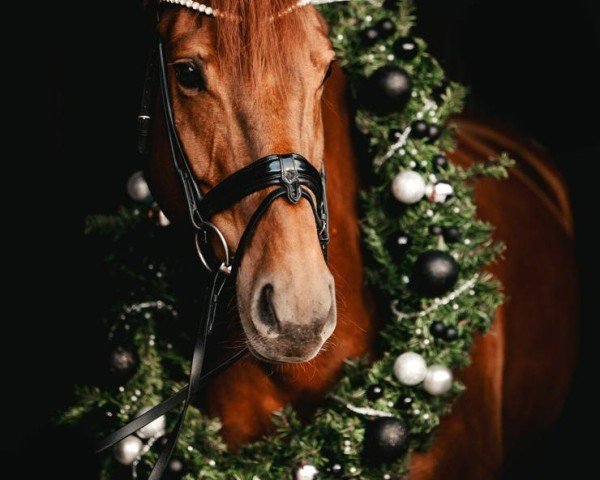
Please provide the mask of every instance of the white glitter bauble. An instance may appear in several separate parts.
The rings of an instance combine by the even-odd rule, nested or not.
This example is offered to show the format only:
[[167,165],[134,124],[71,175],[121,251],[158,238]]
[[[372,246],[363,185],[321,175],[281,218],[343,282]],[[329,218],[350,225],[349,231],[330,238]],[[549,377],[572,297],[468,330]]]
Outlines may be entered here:
[[319,472],[317,468],[310,464],[305,464],[298,467],[295,472],[294,480],[315,480],[317,477]]
[[453,381],[453,375],[450,369],[443,365],[434,365],[429,367],[423,384],[424,389],[430,394],[436,396],[445,394],[451,389]]
[[142,441],[138,437],[131,435],[118,442],[113,448],[113,455],[116,460],[123,465],[131,465],[141,453],[143,445]]
[[127,186],[126,187],[128,195],[135,201],[140,202],[150,202],[152,199],[151,193],[147,182],[144,176],[142,171],[138,171],[131,175],[127,182]]
[[400,355],[396,360],[394,364],[393,371],[394,375],[402,385],[413,386],[419,384],[425,379],[428,369],[425,361],[421,355],[413,352],[407,352]]
[[[161,437],[165,434],[166,430],[166,420],[165,416],[161,416],[156,419],[147,425],[141,428],[137,431],[137,435],[144,439],[155,438]],[[136,417],[138,417],[149,411],[153,407],[144,407],[137,412]]]
[[397,200],[405,204],[414,204],[421,200],[425,194],[426,190],[426,185],[425,181],[421,175],[414,171],[402,171],[393,179],[392,186],[392,193]]

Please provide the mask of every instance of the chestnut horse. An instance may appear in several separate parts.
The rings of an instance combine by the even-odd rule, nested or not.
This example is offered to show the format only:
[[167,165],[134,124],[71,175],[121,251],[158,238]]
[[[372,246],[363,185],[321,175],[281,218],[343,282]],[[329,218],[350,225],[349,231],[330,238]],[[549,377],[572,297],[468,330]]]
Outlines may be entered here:
[[[268,153],[299,152],[319,168],[324,160],[327,164],[331,238],[329,265],[324,262],[314,230],[314,219],[308,204],[292,207],[283,202],[273,206],[260,223],[242,261],[236,286],[236,307],[230,322],[243,328],[229,329],[212,356],[226,355],[243,340],[255,355],[241,361],[215,379],[206,390],[205,409],[222,420],[224,441],[234,450],[270,431],[272,413],[290,403],[301,413],[309,413],[338,378],[344,359],[374,353],[379,321],[376,306],[364,279],[357,201],[360,186],[344,77],[336,63],[325,23],[313,6],[305,7],[274,21],[266,21],[296,1],[284,0],[212,0],[212,6],[241,16],[241,23],[207,17],[188,9],[170,6],[163,8],[159,30],[166,46],[172,102],[179,134],[200,186],[208,190],[226,176]],[[459,147],[451,158],[464,166],[506,150],[519,162],[508,181],[481,181],[476,190],[480,216],[496,225],[497,236],[508,244],[508,256],[492,268],[507,288],[508,302],[498,310],[491,332],[477,340],[472,352],[473,364],[460,374],[468,389],[444,420],[431,450],[413,456],[411,479],[474,479],[497,478],[506,455],[524,446],[557,418],[568,389],[575,358],[577,299],[571,214],[564,185],[543,154],[526,142],[474,121],[457,118]],[[155,122],[151,180],[156,197],[171,220],[184,222],[186,218],[184,198],[173,168],[162,122]],[[264,192],[259,192],[213,218],[233,249]]]

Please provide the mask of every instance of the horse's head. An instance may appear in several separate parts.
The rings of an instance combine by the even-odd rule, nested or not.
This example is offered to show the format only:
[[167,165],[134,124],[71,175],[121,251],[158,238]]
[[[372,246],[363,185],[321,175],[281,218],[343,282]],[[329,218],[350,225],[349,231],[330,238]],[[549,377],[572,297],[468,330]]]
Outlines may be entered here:
[[[275,153],[297,152],[305,157],[319,170],[323,164],[324,136],[321,115],[321,96],[334,56],[325,24],[313,7],[305,7],[283,16],[277,16],[297,0],[212,0],[212,7],[235,15],[236,19],[210,18],[190,9],[170,6],[162,8],[159,29],[165,48],[171,97],[176,127],[196,179],[203,190],[208,191],[226,177],[263,156]],[[244,253],[237,276],[237,306],[249,348],[257,357],[276,362],[302,362],[315,357],[337,324],[333,278],[325,262],[315,230],[315,218],[308,201],[301,201],[295,206],[279,198],[261,220]],[[152,167],[153,189],[167,215],[175,220],[185,218],[185,205],[165,144],[164,132],[159,125]],[[267,189],[249,196],[210,219],[224,235],[230,248],[234,251],[255,209],[268,193]]]

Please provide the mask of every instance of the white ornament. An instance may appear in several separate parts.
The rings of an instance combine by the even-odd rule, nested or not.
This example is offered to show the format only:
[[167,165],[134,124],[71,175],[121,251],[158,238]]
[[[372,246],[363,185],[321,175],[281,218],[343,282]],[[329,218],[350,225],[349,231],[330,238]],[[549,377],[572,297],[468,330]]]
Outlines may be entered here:
[[294,480],[315,480],[319,472],[317,468],[310,464],[306,464],[297,468],[295,473]]
[[[138,436],[144,439],[156,438],[160,437],[164,435],[166,431],[166,420],[165,416],[161,416],[156,419],[147,425],[141,428],[137,432]],[[149,411],[153,407],[144,407],[137,412],[136,417],[138,417]]]
[[426,195],[429,200],[433,202],[439,203],[443,203],[450,199],[450,198],[454,196],[454,191],[453,187],[449,184],[445,182],[438,182],[436,183],[427,185],[426,190]]
[[147,182],[144,176],[142,171],[136,172],[128,179],[126,188],[128,194],[134,201],[143,202],[147,202],[151,200],[151,193]]
[[131,435],[118,442],[113,448],[113,454],[116,460],[123,465],[131,465],[142,452],[143,444],[141,440],[138,437]]
[[445,365],[431,365],[427,371],[423,386],[426,391],[432,395],[442,395],[448,392],[452,386],[453,380],[453,374]]
[[428,369],[425,361],[422,356],[414,352],[406,352],[399,356],[394,363],[393,372],[398,381],[404,385],[413,386],[423,382],[427,374]]
[[165,227],[170,225],[170,221],[167,217],[163,212],[162,210],[159,210],[157,218],[157,224],[162,227]]
[[418,173],[414,171],[401,171],[394,179],[392,183],[392,193],[397,200],[405,204],[414,204],[421,200],[425,194],[426,190],[426,185],[422,176]]

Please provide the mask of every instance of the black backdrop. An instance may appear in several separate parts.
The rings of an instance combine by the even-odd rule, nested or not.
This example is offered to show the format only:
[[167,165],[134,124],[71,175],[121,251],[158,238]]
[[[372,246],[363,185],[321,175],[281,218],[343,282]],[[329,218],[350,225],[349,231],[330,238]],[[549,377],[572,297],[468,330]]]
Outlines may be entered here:
[[[8,401],[2,412],[0,446],[24,478],[43,478],[60,471],[60,478],[93,479],[94,460],[78,433],[50,426],[49,417],[69,403],[73,384],[85,382],[103,368],[102,331],[98,324],[98,299],[104,287],[95,283],[94,266],[81,234],[85,213],[110,210],[123,200],[124,183],[129,173],[136,169],[134,125],[146,52],[137,0],[125,2],[93,2],[39,11],[35,18],[20,10],[20,16],[5,15],[5,22],[26,20],[17,35],[5,35],[5,42],[18,46],[16,63],[5,63],[9,76],[23,87],[24,93],[4,101],[18,100],[18,111],[11,119],[15,131],[4,138],[8,148],[20,141],[24,151],[8,154],[4,164],[16,171],[4,174],[5,226],[10,232],[4,263],[8,286],[3,325],[7,347],[4,351],[3,398]],[[497,117],[536,139],[551,151],[569,183],[577,221],[579,261],[584,281],[582,353],[572,393],[560,423],[525,457],[508,469],[507,478],[554,478],[564,471],[574,475],[594,460],[591,448],[580,436],[583,432],[595,433],[597,412],[588,389],[596,379],[593,371],[597,358],[593,346],[595,330],[591,301],[594,253],[590,229],[596,221],[597,179],[586,170],[600,159],[598,74],[600,13],[593,0],[574,0],[558,5],[540,1],[420,0],[418,32],[425,37],[452,77],[470,86],[469,109]]]

